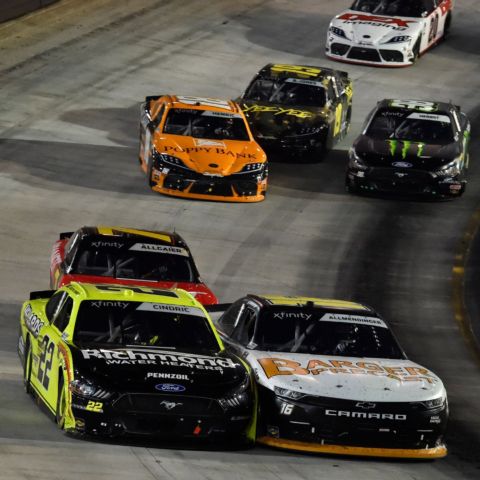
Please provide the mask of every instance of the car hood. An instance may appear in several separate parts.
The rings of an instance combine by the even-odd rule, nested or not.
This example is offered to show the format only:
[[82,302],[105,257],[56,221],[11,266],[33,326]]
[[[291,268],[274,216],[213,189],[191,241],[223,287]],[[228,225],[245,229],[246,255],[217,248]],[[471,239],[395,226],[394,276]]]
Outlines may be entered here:
[[186,395],[195,395],[218,396],[224,395],[243,382],[248,374],[246,369],[235,356],[225,352],[209,355],[174,351],[165,349],[144,347],[104,348],[82,346],[82,348],[72,347],[72,355],[75,369],[78,373],[98,384],[102,388],[118,392],[125,392],[156,393],[154,392],[179,393]]
[[252,351],[248,353],[246,359],[252,367],[258,382],[271,390],[277,387],[316,396],[363,401],[383,401],[387,402],[424,401],[439,397],[445,392],[442,382],[433,372],[408,360],[328,356],[289,353]]
[[[367,13],[350,10],[347,10],[336,16],[332,21],[330,25],[342,29],[345,33],[348,39],[357,44],[368,45],[382,44],[395,36],[409,35],[416,39],[423,27],[425,20],[421,18],[376,15]],[[386,43],[384,48],[388,48],[388,45],[395,46],[399,44],[393,43]]]
[[263,162],[266,160],[266,155],[255,141],[217,140],[203,139],[177,135],[168,135],[159,133],[155,136],[154,143],[155,147],[158,152],[174,156],[181,159],[187,167],[192,169],[199,173],[214,176],[225,176],[230,174],[239,172],[245,164]]
[[312,129],[328,125],[328,107],[321,108],[279,105],[267,102],[255,102],[242,100],[241,106],[247,118],[254,134],[261,142],[262,138],[270,139],[314,133]]
[[454,160],[461,153],[457,144],[453,143],[445,145],[433,144],[428,144],[407,140],[397,140],[393,139],[381,140],[376,140],[366,136],[362,135],[355,141],[354,146],[356,154],[365,161],[368,166],[381,167],[414,168],[431,171]]

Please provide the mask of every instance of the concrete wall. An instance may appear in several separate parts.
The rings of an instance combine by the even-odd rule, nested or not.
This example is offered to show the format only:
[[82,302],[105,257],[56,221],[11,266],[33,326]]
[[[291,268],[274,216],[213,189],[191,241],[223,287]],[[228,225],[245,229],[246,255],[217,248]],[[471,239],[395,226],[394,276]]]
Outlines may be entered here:
[[20,16],[33,11],[51,4],[59,0],[0,0],[0,22],[6,21]]

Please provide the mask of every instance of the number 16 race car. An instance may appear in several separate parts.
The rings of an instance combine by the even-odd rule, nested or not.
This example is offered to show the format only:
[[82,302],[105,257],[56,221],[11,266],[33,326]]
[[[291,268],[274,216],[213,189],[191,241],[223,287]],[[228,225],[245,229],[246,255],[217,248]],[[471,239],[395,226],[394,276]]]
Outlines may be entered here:
[[167,439],[180,438],[223,440],[243,444],[253,443],[255,436],[254,416],[255,408],[255,391],[246,365],[234,355],[226,353],[222,343],[202,305],[186,292],[179,289],[164,290],[130,286],[81,284],[73,282],[57,291],[34,292],[22,308],[18,349],[23,364],[25,388],[43,402],[60,427],[71,433],[115,436],[127,434],[156,436]]
[[257,441],[267,445],[294,450],[351,455],[416,458],[438,458],[447,454],[443,441],[448,415],[448,406],[446,392],[441,380],[431,371],[407,359],[385,321],[371,308],[353,302],[297,297],[254,296],[249,295],[233,303],[217,321],[219,332],[232,351],[241,356],[250,364],[257,380],[260,406]]
[[327,36],[326,49],[326,55],[331,59],[354,63],[392,67],[408,66],[415,62],[420,55],[447,36],[452,18],[453,0],[355,0],[351,8],[338,15],[331,21]]

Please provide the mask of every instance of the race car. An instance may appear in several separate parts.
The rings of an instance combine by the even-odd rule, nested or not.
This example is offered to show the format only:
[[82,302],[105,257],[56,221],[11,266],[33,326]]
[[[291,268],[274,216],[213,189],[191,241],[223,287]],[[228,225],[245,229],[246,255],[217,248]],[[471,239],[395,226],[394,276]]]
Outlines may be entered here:
[[331,22],[327,33],[326,50],[327,57],[336,60],[354,63],[378,66],[395,67],[409,66],[417,61],[418,57],[447,36],[451,24],[453,7],[453,0],[355,0],[350,8],[336,16]]
[[282,152],[288,155],[320,157],[348,132],[352,109],[352,83],[347,73],[322,67],[300,65],[268,64],[257,73],[244,93],[238,100],[247,118],[256,139],[267,152]]
[[232,101],[186,96],[161,95],[147,97],[141,107],[140,138],[139,160],[142,170],[146,173],[148,183],[153,190],[164,194],[180,197],[231,202],[258,202],[264,200],[267,188],[268,167],[266,155],[253,138],[244,115],[238,105]]
[[466,190],[466,174],[469,164],[469,155],[470,123],[467,116],[456,106],[449,103],[409,100],[396,100],[386,99],[379,102],[368,116],[362,133],[355,141],[349,153],[349,161],[345,180],[347,190],[355,193],[391,193],[417,195],[443,198],[460,196]]
[[126,285],[140,285],[164,288],[180,288],[189,292],[201,303],[205,305],[217,303],[217,298],[201,279],[188,246],[181,236],[177,233],[143,230],[122,227],[102,226],[91,227],[85,226],[74,232],[65,232],[60,234],[52,249],[50,264],[50,287],[55,289],[74,281],[85,283],[110,283]]
[[55,419],[59,427],[74,435],[127,436],[148,435],[166,439],[199,439],[249,445],[254,441],[255,391],[248,367],[235,355],[227,353],[206,311],[191,295],[180,289],[165,290],[154,288],[105,284],[82,284],[73,282],[55,291],[33,292],[22,306],[18,350],[23,367],[25,388],[42,403]]
[[413,458],[439,458],[445,456],[447,452],[443,439],[448,417],[447,395],[441,380],[430,370],[408,360],[385,321],[370,307],[354,302],[315,298],[248,295],[234,302],[216,321],[216,327],[229,349],[250,364],[256,378],[259,397],[258,442],[275,447],[308,452],[349,455]]

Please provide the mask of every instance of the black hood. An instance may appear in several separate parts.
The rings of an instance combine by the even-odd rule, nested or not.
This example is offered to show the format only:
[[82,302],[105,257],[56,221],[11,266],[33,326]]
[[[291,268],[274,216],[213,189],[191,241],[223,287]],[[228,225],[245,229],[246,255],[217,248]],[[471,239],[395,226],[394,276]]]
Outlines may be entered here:
[[262,136],[266,137],[281,138],[291,136],[306,135],[314,133],[312,130],[327,124],[326,110],[319,107],[307,107],[288,105],[280,105],[267,102],[261,102],[241,101],[241,106],[248,120],[254,135],[261,140]]
[[136,346],[120,348],[101,348],[97,346],[85,346],[81,349],[72,347],[72,355],[76,372],[75,377],[83,376],[88,380],[97,383],[99,387],[115,392],[162,393],[180,393],[184,395],[205,395],[211,397],[217,397],[226,394],[244,381],[249,373],[237,357],[225,352],[208,354],[180,352],[166,349]]
[[354,148],[356,153],[368,166],[375,167],[384,167],[413,168],[431,171],[451,162],[462,152],[456,143],[450,143],[445,145],[437,144],[427,144],[420,142],[390,139],[382,140],[376,140],[362,134],[354,143]]

